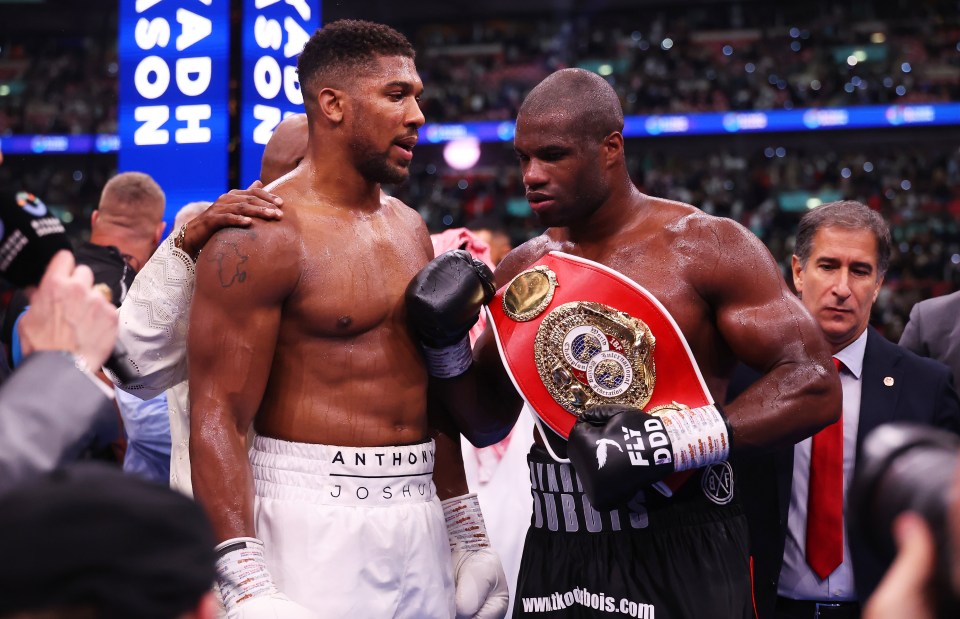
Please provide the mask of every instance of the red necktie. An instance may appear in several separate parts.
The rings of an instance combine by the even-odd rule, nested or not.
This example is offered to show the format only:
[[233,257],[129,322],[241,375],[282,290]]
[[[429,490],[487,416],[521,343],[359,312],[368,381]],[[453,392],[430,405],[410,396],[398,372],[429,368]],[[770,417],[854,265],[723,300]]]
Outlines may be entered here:
[[[843,418],[839,421],[826,427],[813,436],[810,467],[806,538],[806,561],[822,581],[843,562],[843,537],[842,514],[843,492]],[[842,363],[834,357],[834,363],[839,371]]]

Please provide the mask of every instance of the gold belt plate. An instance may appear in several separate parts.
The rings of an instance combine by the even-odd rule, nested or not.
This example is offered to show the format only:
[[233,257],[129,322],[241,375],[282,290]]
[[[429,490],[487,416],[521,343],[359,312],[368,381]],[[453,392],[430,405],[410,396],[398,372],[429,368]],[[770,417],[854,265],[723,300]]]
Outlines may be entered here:
[[656,373],[653,355],[656,343],[654,335],[644,322],[624,312],[600,303],[579,301],[563,304],[549,312],[543,319],[536,334],[534,352],[538,373],[548,392],[565,410],[578,416],[589,407],[614,403],[642,408],[650,401],[656,381]]

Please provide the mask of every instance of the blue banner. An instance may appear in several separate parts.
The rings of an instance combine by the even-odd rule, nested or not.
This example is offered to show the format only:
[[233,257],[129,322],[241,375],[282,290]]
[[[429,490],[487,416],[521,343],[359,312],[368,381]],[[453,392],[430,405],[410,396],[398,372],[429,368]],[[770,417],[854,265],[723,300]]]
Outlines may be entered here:
[[[919,104],[838,108],[813,108],[793,110],[746,111],[740,112],[630,116],[625,117],[624,137],[628,138],[685,135],[786,132],[798,132],[820,130],[881,128],[907,126],[931,126],[960,125],[960,103]],[[421,139],[426,143],[442,143],[464,138],[476,138],[482,142],[501,141],[512,141],[515,129],[513,121],[484,121],[437,125],[427,124],[421,131]]]
[[320,24],[320,0],[243,0],[242,45],[243,49],[241,86],[240,153],[241,162],[240,183],[243,188],[258,179],[264,146],[283,117],[305,111],[296,69],[297,58],[306,42]]
[[199,200],[214,200],[227,189],[229,126],[228,100],[230,9],[228,0],[120,0],[119,45],[120,73],[120,107],[119,116],[120,146],[118,167],[120,171],[140,171],[150,174],[166,192],[167,208],[165,218],[169,223],[183,204]]
[[115,134],[82,134],[78,135],[15,135],[0,137],[0,150],[7,155],[75,154],[115,153],[119,151],[120,137]]
[[[844,108],[820,108],[789,111],[741,112],[654,116],[629,116],[625,118],[624,137],[662,137],[674,135],[792,132],[840,129],[857,129],[934,126],[960,126],[960,103],[938,104],[879,106]],[[74,154],[114,153],[120,150],[120,137],[114,134],[78,135],[14,135],[0,137],[0,148],[7,155]],[[482,142],[508,142],[513,140],[515,125],[513,121],[471,122],[455,124],[428,124],[421,129],[421,142],[437,144],[464,138],[475,138]],[[255,158],[255,169],[249,178],[251,182],[258,177],[260,157],[259,153]]]

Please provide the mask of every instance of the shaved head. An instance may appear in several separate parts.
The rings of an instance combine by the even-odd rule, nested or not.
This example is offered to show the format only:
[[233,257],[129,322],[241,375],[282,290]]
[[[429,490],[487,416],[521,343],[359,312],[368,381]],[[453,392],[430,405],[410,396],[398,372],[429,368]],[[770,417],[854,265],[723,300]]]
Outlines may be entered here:
[[518,122],[527,115],[543,118],[552,117],[571,128],[584,137],[599,140],[614,132],[623,132],[624,118],[621,103],[614,89],[599,75],[583,69],[563,69],[552,74],[539,83],[525,98],[518,115]]
[[307,152],[308,130],[306,113],[292,115],[285,118],[277,125],[272,136],[265,147],[261,163],[260,180],[266,186],[296,168]]

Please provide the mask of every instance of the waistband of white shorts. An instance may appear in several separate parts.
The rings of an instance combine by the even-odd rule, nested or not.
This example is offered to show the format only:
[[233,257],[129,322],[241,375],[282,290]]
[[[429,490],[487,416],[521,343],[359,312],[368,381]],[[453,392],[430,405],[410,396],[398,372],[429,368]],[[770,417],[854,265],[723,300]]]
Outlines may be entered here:
[[357,506],[389,506],[408,503],[420,503],[433,500],[436,494],[433,478],[435,443],[431,441],[413,445],[373,447],[349,447],[291,442],[256,435],[250,455],[257,495],[266,498],[307,501],[318,504]]

